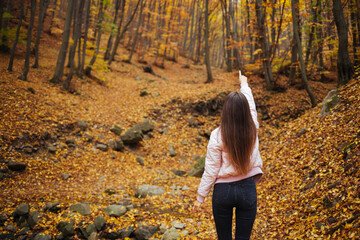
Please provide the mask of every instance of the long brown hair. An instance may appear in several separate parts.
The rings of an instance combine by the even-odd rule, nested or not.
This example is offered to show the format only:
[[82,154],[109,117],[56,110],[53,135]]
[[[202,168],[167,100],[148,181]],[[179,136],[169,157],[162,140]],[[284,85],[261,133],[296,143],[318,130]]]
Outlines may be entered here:
[[224,145],[224,150],[229,154],[230,162],[238,174],[246,174],[250,169],[250,159],[256,139],[257,130],[250,112],[249,104],[244,94],[240,92],[231,92],[226,98],[223,106],[221,118],[221,124],[220,126],[222,138]]

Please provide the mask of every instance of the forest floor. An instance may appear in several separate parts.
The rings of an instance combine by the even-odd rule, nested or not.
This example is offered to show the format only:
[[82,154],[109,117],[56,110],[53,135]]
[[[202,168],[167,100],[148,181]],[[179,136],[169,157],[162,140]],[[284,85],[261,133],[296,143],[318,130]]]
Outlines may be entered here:
[[[44,44],[41,52],[40,69],[31,69],[27,82],[17,79],[21,72],[23,59],[16,59],[13,73],[6,72],[9,56],[0,54],[0,116],[0,169],[7,169],[7,161],[14,161],[26,163],[26,171],[6,173],[0,183],[0,211],[7,219],[0,228],[0,233],[9,233],[8,225],[13,224],[11,214],[20,203],[30,203],[30,211],[38,211],[42,214],[39,223],[29,231],[28,235],[44,232],[54,236],[60,233],[56,226],[62,221],[75,220],[75,227],[86,227],[99,215],[103,215],[107,221],[105,231],[114,232],[126,227],[136,228],[140,225],[164,225],[169,229],[174,221],[187,225],[182,231],[183,239],[217,239],[211,212],[211,196],[207,198],[200,213],[191,212],[200,178],[175,175],[172,170],[190,171],[197,155],[205,155],[209,133],[219,125],[219,101],[227,92],[239,90],[237,73],[226,73],[220,69],[214,69],[214,83],[204,84],[206,78],[204,66],[192,65],[188,68],[183,68],[185,60],[181,59],[177,62],[166,62],[165,69],[153,68],[160,77],[144,72],[140,63],[129,64],[119,61],[114,62],[110,71],[92,71],[96,78],[73,79],[72,94],[49,82],[54,70],[58,48]],[[258,107],[260,126],[260,149],[264,164],[264,176],[258,187],[258,213],[253,232],[252,239],[334,239],[357,238],[360,234],[360,154],[359,139],[360,81],[358,72],[352,81],[339,89],[340,103],[324,118],[320,119],[321,104],[312,109],[305,89],[290,87],[284,92],[265,91],[265,82],[261,77],[248,73],[248,78]],[[155,126],[154,131],[137,146],[127,146],[124,151],[102,150],[96,149],[96,143],[106,143],[119,137],[109,130],[116,124],[125,130],[149,118]],[[136,188],[144,183],[163,187],[166,191],[163,195],[143,198],[134,197]],[[109,217],[102,211],[105,207],[125,200],[134,206],[121,217]],[[330,90],[336,88],[336,81],[325,83],[309,81],[320,103]],[[69,211],[69,205],[80,202],[90,204],[91,214],[84,216]],[[46,212],[42,210],[46,203],[61,202],[59,213]],[[78,120],[89,123],[85,132],[77,129]],[[170,144],[175,150],[176,156],[169,156]],[[279,81],[286,85],[285,77],[279,76]],[[125,49],[117,57],[118,59],[127,54]],[[70,139],[74,140],[72,147],[65,143]],[[144,166],[138,163],[139,156],[144,160]],[[55,146],[54,152],[49,152],[49,145]],[[116,193],[112,195],[104,192],[110,189]],[[161,238],[160,233],[156,233],[152,238]],[[72,175],[65,180],[64,174]],[[95,138],[88,142],[88,136]]]

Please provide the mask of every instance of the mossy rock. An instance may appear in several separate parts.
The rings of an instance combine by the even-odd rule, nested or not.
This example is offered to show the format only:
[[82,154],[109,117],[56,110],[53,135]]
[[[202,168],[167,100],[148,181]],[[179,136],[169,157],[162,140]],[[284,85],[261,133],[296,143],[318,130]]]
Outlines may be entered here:
[[328,114],[329,114],[330,110],[336,106],[340,102],[340,98],[338,94],[339,91],[336,89],[332,89],[327,95],[323,101],[322,106],[322,108],[320,114],[320,118],[322,118]]
[[203,156],[198,159],[198,160],[192,168],[188,173],[188,176],[201,177],[202,177],[203,171],[204,173],[205,165],[205,160],[206,156]]

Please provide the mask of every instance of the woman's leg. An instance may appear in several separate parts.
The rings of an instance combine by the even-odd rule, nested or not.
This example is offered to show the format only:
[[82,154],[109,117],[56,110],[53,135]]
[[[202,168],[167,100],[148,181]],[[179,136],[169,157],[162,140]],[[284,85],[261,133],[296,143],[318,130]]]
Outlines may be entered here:
[[216,229],[218,237],[218,240],[232,240],[232,227],[233,205],[228,203],[232,202],[229,200],[231,193],[230,185],[226,183],[219,183],[214,185],[214,189],[212,201],[213,213]]
[[256,186],[253,178],[244,179],[237,187],[235,191],[236,191],[237,200],[236,213],[235,211],[236,217],[236,227],[235,240],[250,239],[251,233],[255,219],[256,215],[257,207],[257,199]]

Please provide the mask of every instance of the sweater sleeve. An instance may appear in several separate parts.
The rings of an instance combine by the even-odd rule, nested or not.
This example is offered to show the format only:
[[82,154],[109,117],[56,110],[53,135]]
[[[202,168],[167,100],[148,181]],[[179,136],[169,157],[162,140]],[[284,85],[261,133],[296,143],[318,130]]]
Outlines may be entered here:
[[252,92],[249,86],[248,87],[248,83],[242,83],[241,86],[240,92],[244,94],[247,99],[249,104],[250,110],[252,117],[253,120],[257,129],[259,129],[259,124],[257,118],[257,114],[256,107]]
[[207,153],[205,161],[205,168],[198,190],[198,194],[197,199],[199,202],[203,202],[206,197],[207,197],[210,191],[212,186],[215,182],[216,180],[221,167],[221,155],[222,157],[221,151],[222,151],[219,143],[217,140],[216,132],[212,132],[209,143],[207,149]]

